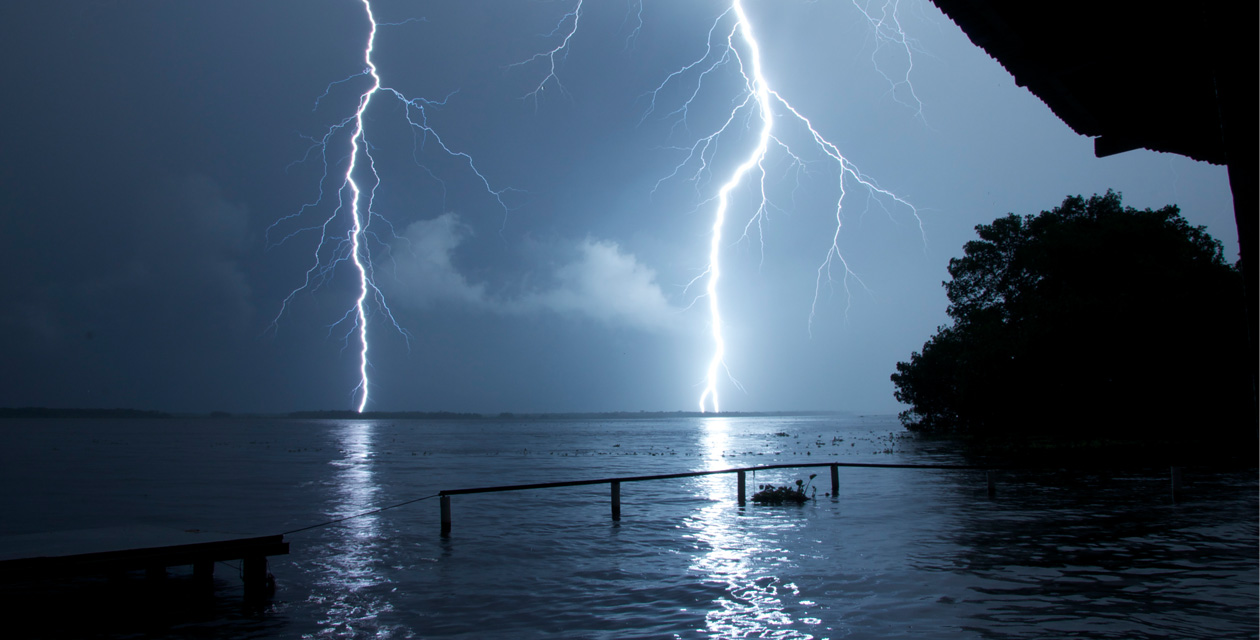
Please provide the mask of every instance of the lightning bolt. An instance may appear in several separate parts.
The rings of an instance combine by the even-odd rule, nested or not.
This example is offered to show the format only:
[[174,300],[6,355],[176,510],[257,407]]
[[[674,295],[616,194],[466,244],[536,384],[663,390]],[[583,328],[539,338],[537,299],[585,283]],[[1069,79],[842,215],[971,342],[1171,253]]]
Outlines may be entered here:
[[542,60],[547,62],[547,72],[535,88],[523,96],[522,99],[532,99],[537,109],[538,103],[549,84],[554,84],[561,93],[565,94],[565,89],[559,78],[558,71],[558,62],[564,60],[570,49],[570,42],[577,33],[582,14],[584,0],[578,0],[572,10],[563,14],[551,32],[542,36],[546,38],[553,38],[560,34],[560,42],[551,49],[537,53],[527,59],[511,64],[509,68],[524,66]]
[[[839,244],[845,198],[850,187],[861,187],[874,199],[908,208],[924,232],[916,207],[898,195],[881,187],[855,165],[770,83],[764,72],[761,47],[742,0],[732,0],[730,7],[713,21],[703,55],[668,75],[651,93],[644,120],[658,109],[657,100],[668,85],[675,82],[692,82],[688,96],[681,105],[663,117],[677,119],[676,125],[685,127],[692,103],[700,95],[704,79],[734,61],[744,88],[722,125],[684,149],[685,157],[657,185],[680,175],[687,166],[697,166],[690,179],[697,182],[710,171],[718,141],[741,122],[756,123],[756,143],[706,202],[715,202],[709,240],[707,266],[687,287],[704,280],[704,295],[707,299],[713,352],[705,370],[704,387],[699,399],[699,410],[719,412],[719,373],[725,371],[735,388],[741,388],[726,366],[726,345],[720,296],[721,291],[723,234],[731,208],[733,191],[751,177],[759,177],[758,192],[761,198],[743,230],[745,239],[754,225],[759,231],[772,205],[767,192],[765,160],[772,147],[782,149],[798,168],[804,161],[775,131],[775,119],[781,118],[802,128],[813,147],[824,155],[838,170],[838,194],[834,210],[835,230],[828,250],[817,271],[815,293],[807,323],[811,333],[818,300],[825,285],[834,281],[833,270],[843,270],[842,282],[847,294],[850,280],[863,284],[842,257]],[[870,10],[856,5],[877,28],[877,37],[884,39],[901,32],[899,23],[878,21]],[[715,34],[725,34],[725,38],[714,45]],[[894,17],[897,2],[891,2]]]
[[628,11],[624,22],[629,23],[632,15],[634,20],[634,25],[627,36],[625,42],[625,49],[630,50],[643,27],[643,5],[642,0],[632,0],[629,5]]
[[[329,84],[314,106],[336,89],[359,79],[367,79],[370,86],[359,95],[355,112],[334,124],[313,143],[301,163],[317,153],[324,166],[317,198],[278,220],[266,231],[269,247],[309,232],[319,236],[302,284],[288,293],[270,327],[274,331],[299,292],[317,290],[345,265],[354,276],[356,289],[353,303],[329,329],[330,336],[340,327],[344,347],[357,346],[359,381],[350,394],[359,413],[367,407],[371,395],[368,323],[381,316],[409,342],[410,334],[397,321],[374,277],[373,242],[387,255],[390,246],[382,237],[399,240],[390,222],[373,207],[380,180],[368,135],[367,113],[376,96],[403,104],[404,117],[419,142],[432,140],[440,152],[463,162],[507,216],[510,209],[504,195],[513,190],[493,187],[469,154],[451,148],[428,122],[428,109],[444,106],[447,100],[414,99],[385,84],[373,56],[379,28],[425,21],[417,18],[394,23],[377,22],[370,0],[359,0],[369,25],[361,72]],[[835,281],[833,271],[840,270],[847,295],[850,280],[863,284],[841,256],[839,244],[843,208],[848,189],[858,185],[885,209],[895,204],[909,209],[923,230],[917,210],[907,200],[879,186],[815,128],[812,122],[775,90],[763,71],[761,48],[742,0],[732,0],[730,7],[712,22],[703,56],[668,75],[650,95],[651,99],[641,123],[657,110],[657,99],[667,85],[694,77],[690,95],[664,117],[676,119],[674,131],[686,128],[691,105],[701,93],[705,77],[734,62],[744,87],[722,125],[685,148],[685,158],[656,185],[680,175],[691,164],[697,167],[691,178],[699,185],[701,177],[708,175],[721,138],[744,121],[757,128],[757,142],[705,203],[715,202],[706,268],[687,287],[704,280],[714,350],[706,369],[699,410],[719,411],[719,372],[724,370],[736,388],[741,388],[728,369],[720,297],[723,237],[736,189],[748,179],[759,177],[760,201],[744,226],[743,240],[756,228],[764,252],[763,222],[773,206],[767,193],[765,160],[772,148],[781,149],[798,169],[806,162],[774,130],[776,117],[802,128],[814,147],[837,167],[839,178],[834,216],[836,223],[831,245],[818,269],[808,325],[811,329],[822,289]],[[537,104],[550,85],[565,94],[558,73],[582,19],[583,0],[576,0],[572,9],[563,14],[546,38],[559,38],[558,44],[510,67],[542,62],[547,70],[535,88],[524,96]],[[897,43],[909,56],[912,48],[897,19],[898,0],[884,0],[878,11],[852,0],[874,29],[877,40]],[[336,203],[319,223],[302,226],[307,213],[324,207],[326,184],[335,182]],[[330,177],[339,163],[330,161],[330,148],[344,139],[349,148],[344,167],[335,180]],[[912,59],[902,81],[885,74],[895,98],[898,86],[907,85],[921,118],[922,105],[909,82]],[[628,47],[642,26],[642,0],[632,0],[633,27],[626,42]],[[281,235],[282,229],[297,225],[295,229]],[[442,180],[422,165],[431,178]]]
[[[404,117],[417,139],[417,145],[432,140],[441,153],[464,163],[506,215],[509,209],[504,197],[511,189],[495,188],[478,168],[472,156],[449,146],[428,120],[428,108],[444,106],[449,96],[441,101],[410,97],[384,83],[374,57],[376,38],[380,28],[426,21],[412,18],[401,22],[377,22],[370,0],[360,0],[369,25],[369,30],[363,53],[364,70],[347,78],[330,83],[316,105],[336,88],[362,78],[369,80],[369,86],[359,95],[354,113],[332,125],[321,137],[312,139],[312,145],[301,162],[318,153],[324,168],[317,198],[278,220],[267,229],[268,246],[274,246],[306,233],[318,233],[312,264],[305,272],[304,282],[289,293],[269,328],[277,332],[279,322],[300,292],[316,290],[332,279],[338,267],[347,266],[354,277],[357,290],[353,303],[340,318],[329,326],[330,335],[340,327],[344,349],[353,342],[357,348],[359,381],[351,392],[353,406],[360,414],[367,406],[370,398],[369,321],[376,316],[382,317],[410,343],[410,335],[396,319],[382,291],[376,284],[372,246],[373,241],[387,253],[390,248],[374,227],[374,222],[389,239],[398,240],[391,223],[374,208],[375,195],[381,183],[368,135],[367,115],[375,97],[396,100],[404,106]],[[336,203],[319,224],[301,226],[306,214],[324,205],[325,185],[330,182],[333,165],[329,158],[329,149],[343,138],[349,148],[344,170],[336,179]],[[300,225],[273,242],[272,234],[289,225]],[[421,165],[431,178],[442,181]]]
[[[902,26],[898,13],[900,6],[900,0],[884,0],[877,9],[872,7],[872,2],[861,3],[857,0],[852,0],[854,5],[858,9],[871,25],[876,41],[871,57],[873,65],[890,85],[890,92],[894,100],[907,107],[915,109],[917,118],[923,119],[923,105],[917,94],[911,81],[914,64],[913,51],[914,45]],[[886,42],[901,49],[904,53],[907,68],[900,79],[895,79],[883,70],[877,59],[881,46]],[[904,102],[897,95],[898,88],[904,86],[908,91],[913,103]]]

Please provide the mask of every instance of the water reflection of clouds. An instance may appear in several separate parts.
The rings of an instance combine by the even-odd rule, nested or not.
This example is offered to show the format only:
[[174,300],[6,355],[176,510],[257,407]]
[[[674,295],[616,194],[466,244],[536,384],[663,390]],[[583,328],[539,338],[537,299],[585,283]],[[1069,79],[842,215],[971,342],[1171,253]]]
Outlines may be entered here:
[[[688,567],[707,581],[716,582],[725,588],[725,595],[717,599],[706,613],[706,632],[715,637],[766,637],[807,639],[815,636],[792,628],[794,620],[785,608],[785,600],[798,598],[800,593],[796,585],[781,580],[776,574],[776,567],[791,560],[789,550],[778,548],[775,540],[783,530],[798,527],[800,521],[783,519],[772,522],[751,518],[744,508],[735,506],[736,483],[734,474],[716,474],[699,477],[701,491],[709,503],[686,519],[685,526],[691,531],[688,535],[702,551]],[[732,420],[718,417],[705,419],[701,448],[704,471],[728,468],[729,461],[723,458],[731,442]],[[799,621],[804,624],[819,624],[817,618],[806,618]],[[750,476],[748,490],[755,490]]]
[[[326,553],[320,560],[320,589],[311,595],[327,611],[320,623],[323,628],[321,635],[342,636],[357,636],[369,629],[382,631],[378,617],[393,607],[373,588],[385,581],[376,567],[380,560],[380,516],[374,514],[347,520],[329,529],[330,536]],[[380,490],[373,467],[375,455],[374,440],[374,424],[370,422],[354,422],[337,426],[334,434],[342,457],[329,462],[336,470],[333,482],[332,502],[327,513],[330,519],[343,518],[367,511],[377,506]]]

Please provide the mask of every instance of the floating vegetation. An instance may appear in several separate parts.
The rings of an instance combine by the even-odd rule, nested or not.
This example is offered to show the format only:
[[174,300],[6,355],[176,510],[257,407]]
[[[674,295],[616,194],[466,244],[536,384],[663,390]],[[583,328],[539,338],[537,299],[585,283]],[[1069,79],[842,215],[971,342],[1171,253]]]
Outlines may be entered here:
[[759,491],[752,496],[752,501],[757,504],[771,505],[794,504],[800,505],[815,498],[816,490],[812,485],[812,481],[818,474],[810,474],[808,483],[799,479],[795,481],[795,486],[789,485],[778,487],[771,485],[759,485]]

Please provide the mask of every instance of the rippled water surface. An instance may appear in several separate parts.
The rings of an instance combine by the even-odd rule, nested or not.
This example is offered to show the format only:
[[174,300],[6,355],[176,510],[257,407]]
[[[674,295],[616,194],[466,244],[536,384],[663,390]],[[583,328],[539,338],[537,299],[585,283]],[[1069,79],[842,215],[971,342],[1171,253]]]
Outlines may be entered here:
[[[279,587],[272,605],[260,613],[242,610],[237,570],[219,565],[214,603],[195,610],[152,616],[131,611],[90,630],[102,636],[469,638],[1256,638],[1258,619],[1257,471],[1222,472],[1188,467],[1184,500],[1172,503],[1167,469],[1107,473],[1003,472],[990,500],[982,471],[840,468],[840,494],[831,497],[827,469],[761,471],[749,484],[784,483],[816,473],[817,499],[801,507],[736,506],[733,474],[623,484],[621,522],[611,521],[608,485],[452,497],[452,536],[441,538],[436,498],[288,536],[293,551],[270,562]],[[128,524],[265,534],[289,531],[450,489],[791,463],[838,462],[958,463],[907,438],[892,417],[808,417],[609,420],[361,421],[213,420],[0,422],[7,447],[0,451],[0,535]],[[53,636],[65,629],[51,618],[31,635]]]

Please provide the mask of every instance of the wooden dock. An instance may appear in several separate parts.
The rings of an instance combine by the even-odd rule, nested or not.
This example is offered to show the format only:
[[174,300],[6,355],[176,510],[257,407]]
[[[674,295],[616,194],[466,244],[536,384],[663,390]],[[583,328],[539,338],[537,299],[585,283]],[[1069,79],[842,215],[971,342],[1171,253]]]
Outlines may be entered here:
[[192,566],[195,580],[209,587],[213,584],[214,564],[221,561],[240,561],[246,600],[254,601],[266,598],[270,592],[267,564],[267,557],[289,553],[289,545],[281,535],[253,536],[231,533],[185,530],[147,526],[127,526],[18,535],[0,537],[0,583],[70,579],[79,576],[144,570],[152,581],[164,578],[168,567]]

